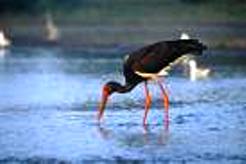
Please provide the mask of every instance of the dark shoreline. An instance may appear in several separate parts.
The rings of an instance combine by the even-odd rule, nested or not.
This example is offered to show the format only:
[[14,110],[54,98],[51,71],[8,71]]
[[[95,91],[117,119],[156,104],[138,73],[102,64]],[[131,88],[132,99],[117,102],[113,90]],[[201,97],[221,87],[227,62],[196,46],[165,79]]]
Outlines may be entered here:
[[168,24],[158,24],[145,26],[137,25],[121,25],[90,25],[60,24],[56,25],[59,30],[60,36],[56,41],[50,41],[46,38],[47,34],[45,30],[45,24],[28,24],[24,25],[10,24],[2,29],[4,30],[7,36],[11,41],[13,46],[30,46],[37,47],[41,46],[50,47],[75,48],[76,49],[82,47],[130,47],[128,46],[138,47],[163,40],[173,40],[178,39],[181,33],[184,32],[188,33],[193,38],[197,38],[213,49],[235,49],[246,50],[246,23],[232,22],[217,23],[193,22],[194,23],[189,22],[185,24],[185,22],[173,23]]

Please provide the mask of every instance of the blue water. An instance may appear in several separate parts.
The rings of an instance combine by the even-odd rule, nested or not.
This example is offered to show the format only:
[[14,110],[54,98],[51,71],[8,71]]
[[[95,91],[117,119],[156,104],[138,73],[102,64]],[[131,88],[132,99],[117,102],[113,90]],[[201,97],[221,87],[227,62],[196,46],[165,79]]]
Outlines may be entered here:
[[139,85],[130,93],[122,95],[116,94],[111,97],[102,124],[98,125],[96,119],[97,109],[101,94],[101,86],[109,80],[125,81],[121,74],[123,58],[125,51],[115,48],[98,49],[88,48],[77,50],[66,50],[58,48],[12,48],[0,56],[0,163],[57,163],[61,162],[76,163],[86,162],[117,163],[213,163],[246,163],[246,51],[207,51],[203,57],[197,59],[201,66],[210,68],[212,72],[207,79],[191,82],[188,77],[183,74],[181,68],[175,68],[165,80],[170,93],[170,123],[168,131],[163,125],[163,107],[158,86],[154,83],[149,84],[153,98],[153,102],[148,119],[149,125],[147,130],[141,126],[144,109],[144,98],[143,85]]

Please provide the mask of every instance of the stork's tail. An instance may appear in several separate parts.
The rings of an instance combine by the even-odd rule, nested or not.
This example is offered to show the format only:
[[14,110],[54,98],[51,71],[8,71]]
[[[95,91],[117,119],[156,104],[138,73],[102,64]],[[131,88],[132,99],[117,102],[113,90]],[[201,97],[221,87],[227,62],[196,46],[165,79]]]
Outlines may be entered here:
[[200,42],[198,41],[200,40],[195,39],[191,39],[191,38],[188,33],[183,33],[185,32],[181,33],[180,40],[183,44],[183,47],[187,50],[192,52],[196,55],[198,55],[202,54],[203,50],[206,50],[207,48],[207,46]]
[[182,50],[185,54],[190,53],[194,54],[195,55],[201,55],[203,51],[207,49],[207,46],[204,44],[198,41],[200,40],[196,39],[190,39],[182,40],[182,39],[180,40],[181,44],[181,48]]

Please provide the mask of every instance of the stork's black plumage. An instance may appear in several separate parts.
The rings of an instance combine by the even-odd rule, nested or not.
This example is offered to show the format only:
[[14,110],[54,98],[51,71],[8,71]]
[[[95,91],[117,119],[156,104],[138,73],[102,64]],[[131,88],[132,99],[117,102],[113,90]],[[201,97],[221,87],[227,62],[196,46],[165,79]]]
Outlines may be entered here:
[[[168,66],[177,59],[183,55],[188,53],[196,55],[200,55],[206,47],[196,39],[188,39],[186,40],[162,41],[146,46],[131,53],[126,56],[123,65],[123,71],[125,79],[125,85],[122,85],[117,82],[111,81],[105,84],[103,88],[103,98],[102,102],[100,106],[98,118],[100,120],[103,114],[104,109],[107,101],[108,96],[115,92],[122,93],[128,92],[132,90],[136,85],[144,81],[145,81],[146,104],[148,97],[150,100],[149,92],[147,88],[147,84],[146,82],[149,78],[140,75],[135,72],[138,72],[152,74],[156,74],[158,77],[158,73],[164,68]],[[166,94],[165,100],[168,100],[167,95],[164,90],[160,83],[159,84],[163,91],[164,97]],[[144,125],[145,123],[148,109],[146,109],[144,120]],[[147,103],[146,106],[150,106]]]

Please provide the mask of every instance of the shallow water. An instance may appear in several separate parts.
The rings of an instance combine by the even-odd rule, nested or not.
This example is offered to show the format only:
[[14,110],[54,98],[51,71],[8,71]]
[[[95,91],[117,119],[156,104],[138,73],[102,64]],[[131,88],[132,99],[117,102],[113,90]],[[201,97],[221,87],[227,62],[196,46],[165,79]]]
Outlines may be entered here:
[[103,161],[101,163],[118,163],[122,162],[135,163],[187,163],[246,163],[246,123],[245,119],[246,113],[246,51],[207,51],[203,57],[198,59],[199,63],[210,68],[212,72],[211,76],[206,79],[192,82],[182,73],[180,68],[175,69],[165,81],[169,89],[170,95],[170,124],[168,130],[163,127],[163,108],[159,88],[153,83],[149,84],[153,97],[153,104],[148,119],[149,125],[146,130],[141,126],[142,121],[144,101],[142,85],[137,86],[131,93],[123,95],[116,94],[112,96],[106,110],[103,122],[99,127],[95,118],[102,85],[110,79],[123,82],[121,63],[124,53],[116,48],[103,50],[90,49],[71,51],[61,49],[35,48],[29,47],[25,48],[13,48],[1,54],[0,62],[0,163],[30,163],[34,162],[41,163],[70,162],[74,163]]

